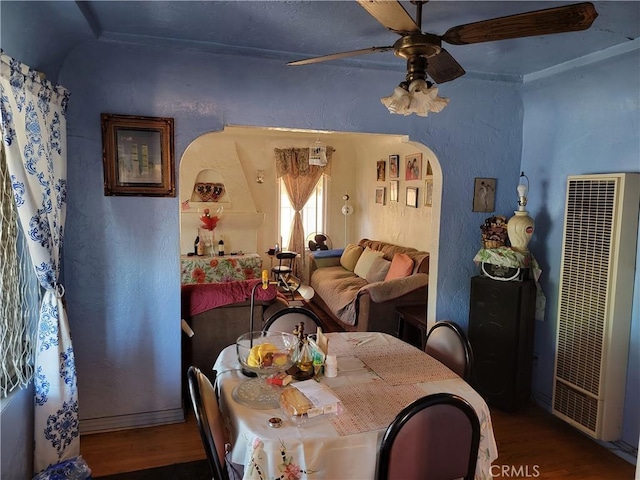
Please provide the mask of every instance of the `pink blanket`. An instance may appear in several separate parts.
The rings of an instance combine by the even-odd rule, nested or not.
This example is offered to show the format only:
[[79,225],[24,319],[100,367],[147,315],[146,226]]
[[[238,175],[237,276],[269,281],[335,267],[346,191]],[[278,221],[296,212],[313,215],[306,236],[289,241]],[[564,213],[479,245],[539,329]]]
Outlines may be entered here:
[[[184,319],[185,315],[192,316],[214,308],[250,300],[253,287],[262,282],[259,280],[250,280],[208,284],[186,285],[182,285],[182,313]],[[274,285],[269,285],[267,289],[258,286],[255,291],[255,301],[270,301],[275,299],[277,291]]]

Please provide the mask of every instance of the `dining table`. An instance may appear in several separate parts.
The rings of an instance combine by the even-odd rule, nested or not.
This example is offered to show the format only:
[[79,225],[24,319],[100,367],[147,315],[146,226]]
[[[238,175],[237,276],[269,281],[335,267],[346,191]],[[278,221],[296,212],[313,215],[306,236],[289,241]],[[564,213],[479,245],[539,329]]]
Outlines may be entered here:
[[[481,396],[464,380],[443,364],[423,351],[391,335],[378,332],[335,332],[326,334],[328,341],[328,354],[337,356],[338,372],[337,377],[320,376],[319,382],[327,386],[339,401],[339,408],[299,423],[289,418],[281,408],[265,408],[242,401],[234,393],[236,387],[248,379],[241,372],[235,345],[228,346],[220,354],[212,367],[217,373],[216,382],[219,393],[219,405],[229,433],[231,446],[230,461],[244,466],[243,479],[270,479],[295,480],[303,478],[329,480],[371,480],[376,478],[378,450],[386,429],[400,411],[418,398],[432,394],[446,392],[460,396],[469,402],[477,413],[481,428],[480,443],[475,475],[475,479],[491,479],[491,463],[498,457],[489,408]],[[273,418],[282,419],[280,427],[274,429]]]

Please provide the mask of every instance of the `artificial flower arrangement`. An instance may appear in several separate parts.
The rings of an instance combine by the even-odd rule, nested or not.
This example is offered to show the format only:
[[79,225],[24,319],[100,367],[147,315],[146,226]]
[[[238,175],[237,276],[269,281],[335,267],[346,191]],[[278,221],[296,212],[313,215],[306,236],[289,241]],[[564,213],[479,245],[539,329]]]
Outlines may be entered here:
[[210,214],[210,209],[204,209],[204,214],[199,217],[202,223],[201,228],[212,231],[215,229],[220,219],[219,215],[222,211],[222,206],[216,211],[216,215],[212,216]]

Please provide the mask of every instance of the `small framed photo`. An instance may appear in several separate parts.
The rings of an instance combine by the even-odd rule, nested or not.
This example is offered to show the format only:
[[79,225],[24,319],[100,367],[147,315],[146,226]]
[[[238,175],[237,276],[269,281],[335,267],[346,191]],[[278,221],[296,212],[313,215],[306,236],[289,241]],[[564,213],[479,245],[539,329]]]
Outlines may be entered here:
[[474,182],[473,205],[472,212],[493,212],[495,208],[495,198],[496,178],[475,178]]
[[394,180],[390,181],[390,188],[389,201],[392,202],[398,202],[399,182],[398,180]]
[[407,206],[417,208],[418,204],[418,188],[416,187],[406,187],[406,204]]
[[424,205],[427,206],[432,206],[433,202],[433,178],[429,178],[425,180],[424,201]]
[[422,172],[421,173],[422,165],[422,153],[407,155],[405,159],[406,168],[405,177],[406,180],[420,180]]
[[386,203],[386,188],[384,187],[377,187],[376,189],[375,202],[376,204],[385,205]]
[[390,179],[399,178],[399,155],[390,155],[389,158],[389,177]]
[[103,149],[104,186],[104,195],[175,197],[174,138],[174,118],[148,117],[108,114],[102,113],[101,118]]
[[379,160],[381,161],[377,161],[377,181],[385,181],[386,173],[386,161],[384,160]]

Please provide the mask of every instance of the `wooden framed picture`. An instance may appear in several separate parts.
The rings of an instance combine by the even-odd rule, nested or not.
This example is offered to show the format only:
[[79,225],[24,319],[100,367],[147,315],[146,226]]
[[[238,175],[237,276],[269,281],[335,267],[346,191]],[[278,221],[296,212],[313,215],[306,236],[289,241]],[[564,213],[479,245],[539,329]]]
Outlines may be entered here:
[[473,205],[472,212],[493,212],[495,208],[495,198],[496,178],[475,178],[474,184]]
[[390,202],[398,202],[399,182],[398,180],[392,180],[394,181],[390,181],[390,193],[389,198]]
[[377,187],[376,189],[375,202],[376,204],[385,205],[386,203],[386,188],[384,187]]
[[399,171],[400,167],[399,162],[399,155],[390,155],[389,158],[389,177],[390,179],[399,178]]
[[427,206],[432,206],[433,200],[433,178],[428,178],[425,180],[424,201],[424,205]]
[[384,160],[379,160],[381,161],[377,161],[377,181],[385,181],[386,173],[386,161]]
[[405,180],[420,180],[422,172],[422,153],[413,154],[405,156],[406,171],[405,172]]
[[418,204],[418,188],[416,187],[406,187],[406,204],[407,206],[417,208]]
[[174,128],[174,118],[149,117],[109,114],[102,113],[101,118],[103,149],[104,185],[105,195],[175,197]]

